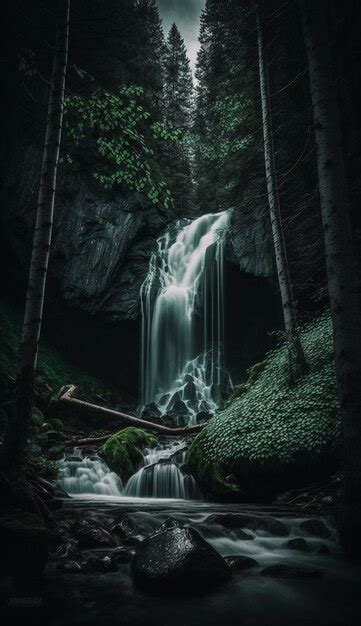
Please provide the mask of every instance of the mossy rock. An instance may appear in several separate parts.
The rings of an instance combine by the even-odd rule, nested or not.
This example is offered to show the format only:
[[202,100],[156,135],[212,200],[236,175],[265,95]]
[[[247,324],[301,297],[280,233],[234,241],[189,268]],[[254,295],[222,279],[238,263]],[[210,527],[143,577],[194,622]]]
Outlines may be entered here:
[[153,436],[143,430],[133,427],[128,427],[111,436],[100,449],[100,453],[103,457],[111,470],[118,474],[123,481],[127,481],[130,476],[136,472],[143,458],[142,449],[147,446],[154,445],[157,443],[157,439]]
[[288,346],[284,345],[268,354],[262,368],[258,368],[239,397],[232,397],[227,407],[213,418],[201,434],[197,436],[189,450],[188,462],[196,478],[202,487],[217,496],[224,476],[235,475],[246,500],[271,499],[278,491],[306,483],[334,470],[339,462],[341,449],[341,430],[334,365],[332,327],[329,312],[326,313],[301,328],[300,334],[309,367],[309,371],[293,383],[289,384]]

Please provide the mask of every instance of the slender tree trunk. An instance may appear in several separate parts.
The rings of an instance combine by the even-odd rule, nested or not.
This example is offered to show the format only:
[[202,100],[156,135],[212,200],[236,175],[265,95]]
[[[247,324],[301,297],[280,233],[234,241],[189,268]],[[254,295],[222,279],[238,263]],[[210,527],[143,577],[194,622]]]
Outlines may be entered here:
[[304,372],[307,368],[304,352],[299,338],[296,309],[290,276],[280,208],[274,150],[272,124],[271,105],[269,85],[267,54],[265,47],[261,19],[258,13],[257,20],[259,69],[259,74],[262,110],[265,165],[268,199],[278,279],[282,304],[285,330],[289,344],[295,356],[295,365],[296,375]]
[[43,155],[36,220],[27,290],[25,312],[20,349],[17,382],[16,423],[13,462],[19,465],[25,445],[29,420],[32,412],[35,374],[39,340],[41,329],[46,281],[52,234],[54,203],[62,128],[65,84],[68,50],[70,0],[59,0],[55,47],[48,107],[46,133]]
[[347,555],[361,556],[361,321],[357,290],[357,281],[350,223],[339,116],[335,88],[332,81],[330,49],[325,21],[326,3],[312,0],[300,0],[305,44],[307,53],[317,150],[318,176],[328,278],[328,282],[334,341],[337,382],[344,436],[345,464],[344,495],[340,521],[340,540]]

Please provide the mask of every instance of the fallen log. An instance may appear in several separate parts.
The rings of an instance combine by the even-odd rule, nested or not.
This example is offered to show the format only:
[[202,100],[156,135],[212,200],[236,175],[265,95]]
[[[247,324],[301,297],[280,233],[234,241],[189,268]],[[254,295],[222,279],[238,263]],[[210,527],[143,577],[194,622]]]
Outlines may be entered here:
[[[205,424],[199,424],[194,426],[173,428],[147,421],[137,417],[123,413],[119,411],[84,401],[74,397],[76,386],[72,384],[61,388],[57,398],[59,402],[65,403],[73,406],[77,406],[94,411],[104,416],[115,419],[119,419],[131,425],[144,429],[153,431],[166,436],[184,436],[200,432],[204,428]],[[61,442],[65,445],[74,445],[78,446],[85,445],[89,445],[93,443],[100,443],[107,440],[112,435],[108,435],[100,437],[72,440]]]

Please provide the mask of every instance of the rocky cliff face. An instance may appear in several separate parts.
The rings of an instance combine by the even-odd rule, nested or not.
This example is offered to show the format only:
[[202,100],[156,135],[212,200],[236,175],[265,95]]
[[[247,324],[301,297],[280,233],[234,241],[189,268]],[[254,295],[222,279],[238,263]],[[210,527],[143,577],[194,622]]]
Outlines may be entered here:
[[[60,172],[54,219],[53,244],[49,269],[49,288],[56,292],[56,303],[91,316],[98,315],[109,321],[134,320],[140,316],[140,287],[146,275],[152,250],[158,237],[171,221],[177,219],[176,215],[170,214],[166,216],[155,207],[150,206],[142,195],[128,192],[106,192],[93,184],[90,178],[82,172],[70,172],[62,168]],[[17,279],[26,280],[36,206],[37,187],[40,168],[41,144],[28,141],[23,137],[9,165],[4,186],[5,196],[2,219],[6,242],[17,259]],[[233,215],[228,241],[228,259],[246,273],[255,276],[270,277],[273,273],[273,261],[270,247],[268,223],[263,219],[256,219],[251,223],[247,223],[241,211],[237,209]]]

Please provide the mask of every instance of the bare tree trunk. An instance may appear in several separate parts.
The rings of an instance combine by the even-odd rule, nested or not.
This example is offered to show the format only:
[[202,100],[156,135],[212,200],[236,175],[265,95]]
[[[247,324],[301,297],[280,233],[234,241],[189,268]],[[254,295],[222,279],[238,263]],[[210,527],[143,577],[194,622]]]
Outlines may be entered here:
[[283,311],[284,324],[286,335],[290,348],[294,354],[295,374],[299,375],[307,370],[306,360],[298,332],[297,317],[292,285],[290,277],[286,248],[282,224],[274,150],[272,124],[271,105],[269,85],[267,53],[265,47],[261,19],[258,13],[257,20],[259,69],[259,74],[262,110],[265,166],[268,198],[270,215],[277,272]]
[[20,349],[16,391],[17,395],[16,412],[16,422],[13,461],[15,465],[20,461],[26,440],[28,423],[31,416],[33,401],[35,372],[42,319],[45,289],[52,233],[55,192],[62,130],[65,84],[68,52],[70,0],[59,0],[55,47],[48,107],[46,133],[39,190],[37,211],[26,300],[26,304]]
[[344,436],[345,464],[344,497],[340,520],[340,539],[346,554],[350,555],[361,555],[361,343],[361,320],[357,289],[357,281],[350,223],[339,116],[335,88],[332,81],[330,48],[325,20],[326,2],[311,0],[300,0],[306,53],[307,52],[316,141],[320,199],[325,246],[331,314],[332,318],[338,391]]

